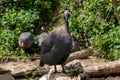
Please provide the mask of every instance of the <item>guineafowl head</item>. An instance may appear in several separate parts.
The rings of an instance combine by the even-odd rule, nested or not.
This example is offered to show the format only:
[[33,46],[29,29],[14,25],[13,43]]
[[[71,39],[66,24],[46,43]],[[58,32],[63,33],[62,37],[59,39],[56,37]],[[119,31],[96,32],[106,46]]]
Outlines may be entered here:
[[66,9],[64,13],[64,19],[67,21],[70,16],[71,16],[72,12],[70,10]]
[[21,34],[19,38],[19,46],[24,49],[31,47],[35,39],[35,37],[29,32],[25,32]]

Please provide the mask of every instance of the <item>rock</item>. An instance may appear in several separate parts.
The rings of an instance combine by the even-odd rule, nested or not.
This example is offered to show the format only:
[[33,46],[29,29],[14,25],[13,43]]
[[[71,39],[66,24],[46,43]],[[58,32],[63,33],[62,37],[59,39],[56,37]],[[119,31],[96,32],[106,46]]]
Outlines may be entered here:
[[10,75],[0,75],[0,80],[16,80]]
[[47,78],[47,74],[46,74],[42,76],[39,80],[49,80]]
[[71,62],[66,65],[65,69],[68,75],[72,77],[77,77],[75,76],[79,77],[84,80],[85,79],[86,80],[88,78],[88,74],[84,71],[83,67],[79,61],[80,60],[75,60]]
[[65,67],[66,71],[67,72],[69,76],[73,76],[73,77],[78,75],[79,74],[83,73],[84,71],[82,66],[80,62],[75,62],[77,63],[70,64],[70,65]]
[[[48,80],[87,80],[87,75],[86,72],[83,70],[83,68],[80,62],[77,62],[77,61],[74,62],[72,64],[70,64],[65,67],[65,71],[66,71],[66,73],[64,73],[61,71],[63,69],[60,66],[57,66],[57,70],[59,71],[57,73],[54,73],[54,69],[52,67],[48,73],[46,77],[48,78]],[[44,78],[43,80],[45,80]],[[46,79],[47,80],[47,79]]]
[[55,73],[50,76],[50,80],[71,80],[71,76],[70,78],[67,74],[61,73]]

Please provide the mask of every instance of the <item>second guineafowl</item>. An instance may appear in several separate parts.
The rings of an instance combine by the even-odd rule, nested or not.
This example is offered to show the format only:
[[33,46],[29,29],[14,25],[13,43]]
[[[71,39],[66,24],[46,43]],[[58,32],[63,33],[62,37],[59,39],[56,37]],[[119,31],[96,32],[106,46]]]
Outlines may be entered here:
[[68,21],[69,16],[70,18],[71,12],[70,10],[65,10],[64,15],[64,22],[65,22],[64,26],[63,26],[49,35],[42,43],[41,48],[41,55],[40,62],[40,66],[41,66],[45,65],[43,64],[54,65],[55,69],[55,72],[57,72],[56,65],[60,64],[61,66],[62,64],[63,72],[65,72],[64,69],[63,65],[66,60],[68,57],[71,51],[72,45],[72,41],[71,37],[69,33],[71,32],[69,32]]
[[72,52],[74,52],[80,50],[80,45],[78,39],[72,34],[74,33],[71,33],[72,45],[71,53]]
[[33,44],[35,40],[35,37],[29,32],[23,32],[20,36],[18,41],[19,43],[19,47],[21,47],[26,53],[27,51]]
[[40,50],[41,48],[42,43],[49,35],[46,31],[46,30],[44,26],[41,27],[42,32],[39,37],[38,42],[38,46]]

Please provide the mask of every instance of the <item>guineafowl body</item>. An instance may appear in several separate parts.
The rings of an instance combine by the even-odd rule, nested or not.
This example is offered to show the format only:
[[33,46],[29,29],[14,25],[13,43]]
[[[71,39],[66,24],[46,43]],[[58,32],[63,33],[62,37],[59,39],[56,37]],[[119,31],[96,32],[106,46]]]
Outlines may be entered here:
[[71,40],[72,41],[71,37],[69,33],[68,24],[68,19],[70,16],[71,12],[68,10],[67,9],[64,13],[64,17],[65,25],[60,28],[52,33],[42,42],[41,49],[41,55],[40,62],[40,66],[43,66],[45,64],[51,65],[55,65],[55,71],[57,71],[56,69],[56,65],[61,64],[63,68],[63,72],[64,70],[64,69],[63,65],[66,60],[68,57],[71,51],[72,44]]
[[41,50],[42,41],[43,42],[49,35],[46,31],[46,30],[44,26],[41,27],[42,32],[39,37],[38,41],[38,45]]
[[72,33],[71,37],[72,41],[72,47],[71,52],[74,52],[80,50],[80,45],[78,40]]

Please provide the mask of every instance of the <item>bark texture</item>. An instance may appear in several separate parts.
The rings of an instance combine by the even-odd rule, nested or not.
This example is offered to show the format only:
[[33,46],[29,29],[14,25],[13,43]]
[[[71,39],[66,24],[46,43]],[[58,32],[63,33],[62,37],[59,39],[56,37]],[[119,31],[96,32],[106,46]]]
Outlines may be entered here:
[[66,61],[65,64],[66,64],[71,61],[77,59],[81,59],[86,58],[94,54],[94,50],[91,46],[90,48],[83,50],[72,53],[70,55]]

